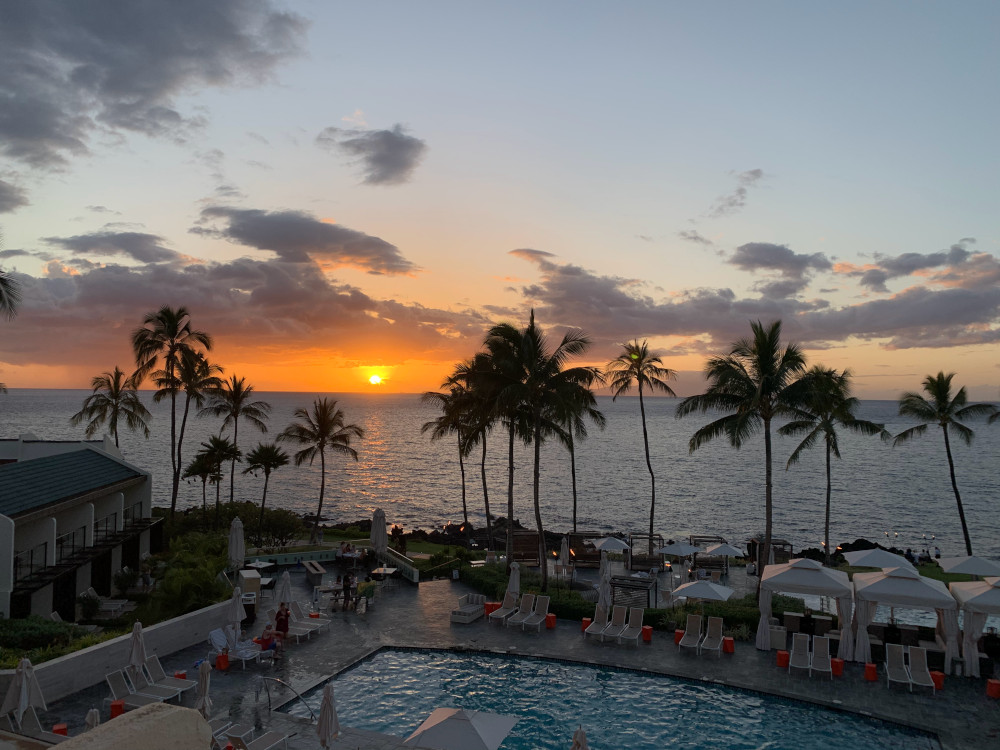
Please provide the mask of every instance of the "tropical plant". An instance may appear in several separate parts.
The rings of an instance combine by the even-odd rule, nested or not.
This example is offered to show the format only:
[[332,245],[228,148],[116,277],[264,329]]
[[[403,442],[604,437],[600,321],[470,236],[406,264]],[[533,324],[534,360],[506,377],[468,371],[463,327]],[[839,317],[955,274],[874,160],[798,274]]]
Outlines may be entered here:
[[[200,411],[202,415],[224,416],[223,429],[231,425],[233,430],[233,444],[238,446],[238,426],[241,417],[262,432],[268,431],[266,421],[272,407],[266,402],[253,399],[255,395],[255,388],[246,382],[246,378],[238,378],[234,373],[229,380],[222,382],[221,386],[209,392],[210,404]],[[230,503],[234,502],[235,459],[231,463]]]
[[[10,320],[16,316],[22,300],[23,293],[21,283],[7,272],[0,270],[0,315]],[[0,232],[0,247],[2,247],[3,241],[3,236]]]
[[922,384],[925,396],[915,392],[906,392],[899,399],[898,414],[918,420],[924,423],[908,428],[894,437],[893,446],[898,445],[925,433],[929,424],[937,424],[942,430],[952,486],[964,537],[967,555],[973,555],[971,539],[957,482],[950,442],[949,432],[953,432],[967,445],[973,441],[974,432],[961,421],[965,419],[979,417],[993,418],[997,412],[996,407],[985,403],[969,404],[965,387],[961,387],[953,398],[951,390],[954,373],[945,374],[942,370],[937,376],[927,375]]
[[[539,560],[546,560],[545,538],[540,508],[540,483],[541,443],[549,436],[565,436],[558,419],[575,404],[586,402],[583,392],[599,379],[599,371],[593,367],[563,368],[570,357],[582,354],[590,347],[590,339],[579,331],[568,331],[555,348],[550,350],[545,337],[536,322],[532,310],[528,326],[520,330],[509,324],[494,326],[487,335],[487,348],[499,362],[495,362],[504,377],[503,385],[496,395],[500,413],[508,415],[510,420],[524,422],[533,445],[533,502],[539,549]],[[541,565],[542,590],[547,590],[547,565]]]
[[568,399],[557,407],[556,418],[562,428],[560,439],[566,446],[570,457],[572,501],[573,532],[577,532],[577,513],[578,499],[576,475],[576,441],[584,439],[588,436],[587,423],[588,419],[603,430],[606,425],[606,419],[601,411],[596,408],[596,399],[590,387],[579,391],[575,398]]
[[202,458],[208,465],[212,466],[212,472],[209,476],[209,480],[216,484],[215,525],[218,526],[220,509],[220,494],[222,470],[222,463],[240,460],[242,456],[237,446],[228,438],[212,435],[208,441],[202,443],[198,456]]
[[830,525],[832,484],[831,475],[831,455],[841,459],[837,430],[838,426],[859,434],[869,436],[879,436],[884,440],[891,438],[884,425],[856,418],[855,413],[861,402],[851,395],[851,371],[846,369],[842,372],[816,365],[802,377],[803,389],[803,402],[792,409],[792,420],[779,428],[778,433],[784,436],[804,436],[787,461],[786,470],[799,460],[803,452],[822,440],[825,450],[826,485],[824,550],[826,565],[831,563]]
[[217,470],[213,457],[206,452],[198,452],[185,469],[183,475],[183,479],[188,479],[197,478],[201,480],[203,488],[203,512],[207,511],[207,484],[210,479]]
[[[209,334],[191,328],[191,318],[186,308],[181,307],[174,309],[164,305],[158,311],[149,313],[144,318],[142,325],[132,332],[132,345],[138,367],[135,377],[136,388],[146,376],[155,369],[158,361],[162,357],[167,378],[173,380],[180,353],[186,350],[196,350],[198,346],[211,350],[212,342]],[[171,492],[171,518],[175,512],[180,474],[176,440],[176,387],[170,391],[171,403],[171,464],[173,484]]]
[[84,434],[91,438],[106,423],[115,440],[115,446],[119,447],[119,423],[123,421],[126,427],[133,432],[141,431],[146,439],[150,436],[150,431],[147,422],[151,418],[151,414],[141,401],[136,388],[136,382],[133,376],[127,376],[117,365],[112,372],[105,372],[92,378],[92,394],[84,400],[81,410],[70,418],[70,423],[76,426],[89,419]]
[[466,425],[468,421],[464,386],[448,381],[441,388],[449,388],[449,393],[427,392],[420,397],[423,402],[436,404],[442,412],[440,416],[423,424],[420,433],[430,433],[431,440],[435,441],[453,435],[457,438],[458,455],[460,471],[463,520],[463,528],[468,536],[471,531],[468,515],[465,466],[464,459],[468,452],[467,437],[468,429]]
[[258,470],[264,474],[264,484],[258,526],[258,545],[262,544],[262,540],[265,505],[270,476],[272,472],[288,464],[290,456],[274,443],[260,443],[246,455],[247,467],[243,470],[244,474],[252,473],[255,475]]
[[781,345],[781,321],[776,321],[767,326],[758,321],[751,322],[752,336],[735,341],[729,354],[710,358],[704,370],[709,383],[705,393],[686,398],[677,406],[676,415],[681,418],[696,412],[726,412],[723,416],[696,431],[689,441],[689,451],[693,451],[715,438],[725,436],[731,445],[738,449],[759,430],[763,430],[765,449],[765,530],[760,559],[766,561],[769,555],[772,535],[772,448],[771,423],[774,418],[787,414],[799,399],[801,388],[797,380],[805,368],[805,357],[796,344]]
[[606,366],[606,374],[615,401],[618,396],[628,393],[636,383],[638,393],[646,463],[651,482],[651,493],[649,535],[649,554],[653,553],[654,526],[656,497],[655,476],[650,457],[648,434],[643,394],[645,389],[651,393],[660,392],[673,397],[677,396],[666,381],[676,379],[676,371],[663,366],[662,360],[659,355],[649,351],[647,340],[640,341],[637,339],[622,345],[623,351]]
[[304,408],[297,408],[292,416],[300,421],[289,424],[278,437],[278,441],[287,441],[304,447],[293,455],[296,467],[307,461],[312,464],[318,454],[321,462],[321,481],[318,506],[309,542],[314,545],[318,538],[318,529],[321,516],[325,487],[325,458],[327,450],[346,455],[357,461],[357,452],[351,445],[352,438],[362,439],[364,433],[362,428],[354,424],[345,424],[344,413],[337,406],[337,401],[324,398],[314,400],[312,412]]

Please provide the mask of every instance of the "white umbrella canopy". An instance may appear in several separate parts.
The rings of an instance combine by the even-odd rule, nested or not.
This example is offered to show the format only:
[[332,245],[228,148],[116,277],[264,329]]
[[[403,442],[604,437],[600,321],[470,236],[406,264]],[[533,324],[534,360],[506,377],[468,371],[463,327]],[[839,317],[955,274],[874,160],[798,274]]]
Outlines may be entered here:
[[569,540],[565,535],[562,539],[559,557],[560,565],[564,566],[568,566],[570,561]]
[[133,626],[130,643],[129,659],[128,666],[134,672],[141,672],[146,658],[142,626],[141,622],[136,621]]
[[570,750],[589,750],[586,734],[581,725],[573,734],[573,743]]
[[443,750],[496,750],[517,722],[517,717],[453,708],[437,708],[431,714],[404,742],[405,746]]
[[949,584],[949,588],[959,605],[968,612],[973,612],[989,614],[1000,614],[1000,577],[989,577],[983,580],[963,582],[953,582]]
[[88,731],[97,727],[100,723],[100,711],[96,708],[91,708],[87,713],[85,719],[85,731]]
[[31,706],[47,710],[46,704],[32,666],[30,660],[22,657],[18,664],[0,710],[0,715],[6,715],[14,711],[19,725],[26,710]]
[[913,568],[912,564],[904,557],[879,548],[865,550],[857,550],[843,553],[845,558],[850,565],[857,567],[888,568],[897,568],[902,567]]
[[784,564],[766,566],[761,577],[761,588],[789,593],[808,594],[833,597],[850,596],[852,592],[852,587],[848,576],[845,572],[825,567],[815,560],[798,558]]
[[511,563],[510,568],[510,572],[507,591],[517,594],[520,594],[520,566],[516,561]]
[[289,572],[286,569],[282,574],[276,587],[273,601],[289,603],[292,599],[291,585]]
[[943,582],[922,576],[910,567],[896,567],[873,572],[855,574],[853,580],[856,598],[868,601],[875,601],[894,607],[913,607],[925,609],[938,609],[953,610],[957,608],[957,602]]
[[386,528],[386,517],[384,512],[380,507],[373,512],[372,524],[370,536],[370,540],[373,548],[376,553],[380,557],[386,553],[388,546],[388,536]]
[[242,568],[245,558],[245,546],[243,525],[239,517],[234,517],[231,523],[229,539],[228,557],[229,567],[234,570]]
[[248,617],[244,606],[242,602],[242,593],[240,587],[236,586],[229,604],[226,610],[227,614],[227,621],[234,624],[236,632],[239,633],[240,624]]
[[708,547],[703,552],[708,555],[732,557],[745,557],[747,552],[727,543],[723,543]]
[[619,552],[630,550],[630,546],[622,540],[616,537],[606,537],[592,541],[594,547],[600,551]]
[[340,731],[340,726],[335,704],[333,687],[331,683],[327,683],[324,687],[322,700],[317,725],[317,732],[322,748],[328,748]]
[[944,572],[951,573],[960,573],[978,576],[1000,576],[1000,564],[988,559],[972,555],[952,558],[942,558],[937,561]]
[[198,669],[198,681],[196,697],[194,708],[200,712],[204,718],[208,719],[211,713],[213,705],[209,696],[210,684],[210,677],[212,669],[210,662],[206,659],[201,662]]
[[735,592],[732,588],[708,581],[700,580],[681,585],[674,590],[674,597],[684,596],[690,599],[696,599],[712,601],[727,601]]
[[604,607],[606,611],[610,611],[612,604],[611,578],[610,565],[603,565],[598,586],[598,599],[597,604]]
[[693,545],[683,542],[675,542],[656,550],[659,554],[683,557],[691,555],[695,553],[702,552],[702,549]]

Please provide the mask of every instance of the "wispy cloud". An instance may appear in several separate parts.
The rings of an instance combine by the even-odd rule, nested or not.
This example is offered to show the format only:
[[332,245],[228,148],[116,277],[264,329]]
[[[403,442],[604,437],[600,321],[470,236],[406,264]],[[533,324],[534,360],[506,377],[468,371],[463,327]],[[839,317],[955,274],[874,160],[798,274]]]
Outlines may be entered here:
[[325,128],[316,138],[317,144],[324,148],[338,150],[351,157],[356,157],[362,169],[364,184],[377,185],[393,185],[408,182],[414,171],[426,154],[427,146],[423,140],[407,134],[402,125],[397,124],[388,130],[345,129],[333,127]]
[[709,217],[718,218],[735,214],[746,205],[749,189],[762,179],[765,173],[760,169],[753,169],[735,174],[737,181],[737,186],[730,192],[717,198],[709,211]]
[[21,207],[29,204],[26,191],[18,186],[0,179],[0,213],[7,213],[12,212]]

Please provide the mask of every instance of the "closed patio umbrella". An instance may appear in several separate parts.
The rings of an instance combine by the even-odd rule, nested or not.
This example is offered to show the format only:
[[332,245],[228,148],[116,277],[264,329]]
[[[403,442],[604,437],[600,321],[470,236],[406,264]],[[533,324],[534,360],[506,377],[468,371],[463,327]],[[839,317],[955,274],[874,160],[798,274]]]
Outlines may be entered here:
[[612,604],[611,578],[610,565],[605,565],[602,570],[598,587],[598,605],[603,606],[606,611],[610,611]]
[[388,547],[388,537],[386,529],[386,517],[384,512],[381,508],[374,510],[370,535],[372,547],[379,558],[385,555]]
[[13,712],[16,716],[19,725],[25,712],[30,707],[36,707],[47,711],[46,705],[29,659],[23,657],[18,664],[0,710],[0,715],[6,715]]
[[431,714],[404,742],[405,746],[443,750],[496,750],[519,720],[515,717],[484,712],[451,708],[437,708]]
[[229,605],[226,610],[227,614],[227,621],[233,624],[235,632],[239,633],[241,622],[247,618],[247,614],[244,606],[242,602],[242,593],[240,587],[236,586],[234,589]]
[[322,700],[317,725],[317,732],[322,748],[328,748],[340,731],[340,727],[335,704],[333,686],[328,682],[324,687]]
[[100,711],[96,708],[91,708],[86,715],[85,720],[85,731],[88,731],[97,727],[100,723]]
[[520,594],[520,566],[516,561],[511,563],[510,568],[510,574],[508,584],[507,591],[517,594]]
[[129,668],[133,673],[137,673],[141,672],[146,659],[142,626],[141,622],[136,621],[133,626],[130,643],[129,660],[128,664]]
[[228,561],[230,569],[235,570],[242,568],[245,558],[245,546],[243,525],[239,517],[234,517],[231,523],[229,539],[228,557]]
[[286,570],[281,575],[275,589],[274,597],[274,601],[279,603],[282,602],[289,603],[292,599],[292,595],[289,572]]
[[562,539],[559,557],[560,565],[565,566],[569,565],[570,560],[569,543],[568,537],[564,536]]
[[210,684],[210,677],[212,669],[210,662],[206,659],[201,662],[198,669],[198,681],[196,697],[194,708],[200,712],[204,718],[208,719],[211,713],[213,704],[209,696]]

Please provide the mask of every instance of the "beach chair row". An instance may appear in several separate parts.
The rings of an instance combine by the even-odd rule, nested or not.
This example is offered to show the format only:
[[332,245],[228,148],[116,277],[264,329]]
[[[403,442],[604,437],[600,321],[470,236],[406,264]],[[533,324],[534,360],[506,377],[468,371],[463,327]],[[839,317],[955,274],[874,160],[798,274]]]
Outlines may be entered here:
[[722,651],[724,622],[722,617],[707,617],[707,626],[703,633],[702,628],[703,615],[698,614],[688,614],[684,634],[677,643],[678,651],[687,648],[691,648],[699,655],[706,651],[715,651],[719,657]]
[[[937,687],[932,678],[927,661],[927,651],[925,647],[912,646],[906,647],[899,644],[886,644],[885,665],[886,671],[887,687],[891,687],[892,681],[908,685],[911,693],[914,685],[930,687],[935,694]],[[908,652],[909,664],[905,664]]]
[[501,607],[489,614],[489,623],[501,623],[509,627],[520,626],[524,631],[529,627],[534,627],[538,632],[545,622],[551,597],[543,595],[525,594],[518,599],[518,594],[511,592],[507,592]]
[[788,668],[789,673],[795,668],[808,670],[809,676],[815,671],[828,674],[832,680],[833,676],[831,657],[829,645],[829,638],[825,636],[812,636],[802,633],[794,633]]
[[642,607],[627,608],[616,604],[612,609],[610,617],[605,607],[599,604],[595,607],[595,613],[590,625],[584,631],[584,637],[591,636],[597,637],[600,641],[613,640],[620,644],[631,641],[638,645],[638,640],[642,631],[644,611]]
[[145,705],[167,701],[177,698],[179,702],[183,693],[197,686],[197,681],[167,676],[156,654],[146,658],[142,669],[131,667],[121,670],[117,670],[106,675],[106,680],[111,692],[111,700],[121,700],[126,709],[134,709]]

